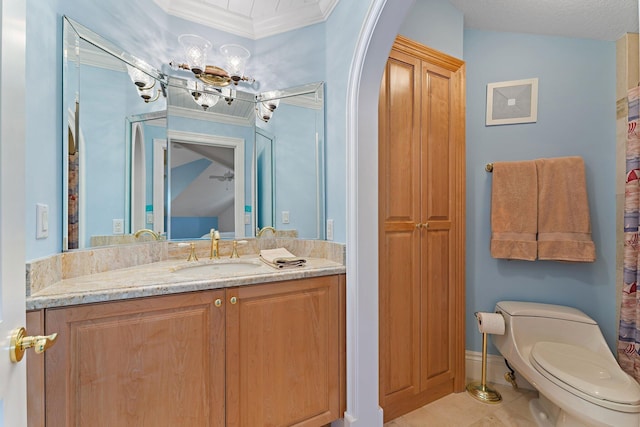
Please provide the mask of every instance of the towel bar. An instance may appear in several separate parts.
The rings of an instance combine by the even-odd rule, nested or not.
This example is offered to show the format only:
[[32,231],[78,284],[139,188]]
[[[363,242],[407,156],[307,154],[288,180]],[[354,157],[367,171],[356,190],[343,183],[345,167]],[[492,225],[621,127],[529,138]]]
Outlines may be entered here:
[[486,171],[491,173],[492,171],[493,173],[493,163],[487,163],[485,167],[485,169]]

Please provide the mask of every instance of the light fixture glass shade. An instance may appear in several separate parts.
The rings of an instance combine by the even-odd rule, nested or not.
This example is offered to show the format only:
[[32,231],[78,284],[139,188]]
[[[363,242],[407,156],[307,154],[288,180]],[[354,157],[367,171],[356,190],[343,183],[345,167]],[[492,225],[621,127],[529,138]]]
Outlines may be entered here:
[[250,56],[250,53],[247,49],[240,45],[234,44],[225,44],[220,47],[220,53],[224,56],[226,65],[225,69],[228,73],[231,79],[236,83],[244,77],[244,71],[246,63]]
[[256,105],[256,114],[259,119],[265,122],[267,122],[271,119],[273,112],[273,110],[268,107],[264,102],[258,102]]
[[[202,92],[198,99],[196,101],[205,111],[209,108],[217,104],[220,98],[220,96],[210,92]],[[205,88],[210,90],[212,88]]]
[[279,106],[280,98],[277,97],[281,96],[280,91],[274,90],[270,91],[264,92],[257,96],[257,99],[263,103],[267,108],[273,111]]
[[126,65],[129,77],[139,90],[143,90],[152,88],[155,84],[155,79],[150,76],[139,69],[128,64]]
[[187,85],[187,89],[196,103],[202,107],[206,111],[207,109],[216,105],[220,98],[219,91],[212,86],[199,84],[195,81],[189,81]]
[[191,34],[183,34],[178,37],[179,42],[183,48],[187,62],[192,72],[197,75],[201,74],[206,69],[206,60],[207,52],[212,46],[210,42],[202,37]]

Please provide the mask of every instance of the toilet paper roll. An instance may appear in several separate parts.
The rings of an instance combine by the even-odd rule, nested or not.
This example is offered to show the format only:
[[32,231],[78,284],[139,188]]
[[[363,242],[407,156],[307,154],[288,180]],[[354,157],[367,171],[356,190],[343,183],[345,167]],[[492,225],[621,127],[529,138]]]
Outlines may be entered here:
[[478,328],[481,333],[503,335],[505,331],[505,323],[504,319],[502,315],[498,313],[494,313],[478,312],[476,315],[478,322]]

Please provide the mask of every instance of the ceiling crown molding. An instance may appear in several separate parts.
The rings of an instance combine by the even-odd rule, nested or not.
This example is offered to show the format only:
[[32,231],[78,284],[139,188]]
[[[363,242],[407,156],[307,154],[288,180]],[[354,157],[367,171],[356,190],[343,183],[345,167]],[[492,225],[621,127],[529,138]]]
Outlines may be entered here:
[[245,13],[234,12],[219,6],[214,5],[202,0],[152,0],[168,14],[243,37],[255,40],[282,33],[325,21],[336,6],[338,0],[318,0],[308,1],[301,5],[286,11],[274,11],[261,17],[253,17]]

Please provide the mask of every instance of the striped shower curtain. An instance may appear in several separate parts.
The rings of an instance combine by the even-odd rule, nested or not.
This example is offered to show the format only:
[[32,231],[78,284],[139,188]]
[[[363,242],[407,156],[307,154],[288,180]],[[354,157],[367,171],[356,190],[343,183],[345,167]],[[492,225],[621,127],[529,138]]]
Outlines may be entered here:
[[626,172],[624,214],[624,258],[623,273],[624,279],[621,303],[618,348],[618,359],[623,370],[640,381],[640,294],[636,291],[640,275],[640,246],[638,229],[640,213],[640,98],[640,88],[636,87],[628,91],[628,129],[626,145]]

